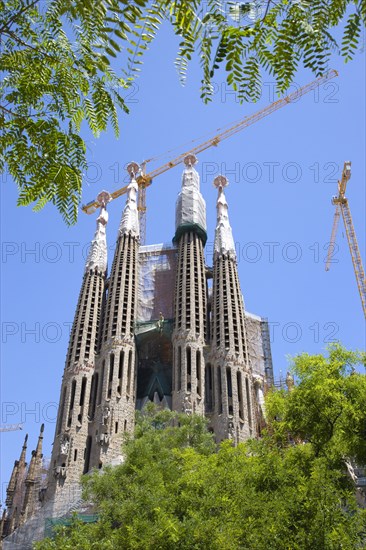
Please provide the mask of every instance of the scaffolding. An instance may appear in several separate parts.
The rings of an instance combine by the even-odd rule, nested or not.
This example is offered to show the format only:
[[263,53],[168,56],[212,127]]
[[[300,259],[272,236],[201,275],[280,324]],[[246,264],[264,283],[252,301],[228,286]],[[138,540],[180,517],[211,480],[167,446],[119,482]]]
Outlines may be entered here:
[[139,247],[139,282],[137,319],[138,323],[152,321],[162,319],[172,319],[174,316],[174,295],[177,249],[169,244],[158,244]]

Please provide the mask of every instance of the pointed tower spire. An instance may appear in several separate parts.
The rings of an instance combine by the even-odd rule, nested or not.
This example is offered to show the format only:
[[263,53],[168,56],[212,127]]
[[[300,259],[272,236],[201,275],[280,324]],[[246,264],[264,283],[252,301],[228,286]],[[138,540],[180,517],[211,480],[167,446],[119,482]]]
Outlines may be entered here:
[[42,451],[43,440],[44,424],[42,424],[41,427],[36,448],[36,450],[32,451],[32,455],[25,481],[25,493],[21,515],[21,523],[23,523],[35,513],[39,500],[39,493],[41,485],[42,461],[43,456]]
[[228,206],[224,192],[224,188],[229,184],[225,176],[219,176],[213,181],[218,190],[217,207],[217,222],[215,234],[213,276],[212,311],[212,338],[210,371],[209,376],[212,381],[211,387],[215,394],[210,396],[210,401],[214,402],[213,426],[218,440],[230,438],[237,442],[242,441],[254,434],[254,398],[253,381],[248,361],[244,315],[244,304],[239,282],[236,255],[234,241],[228,215]]
[[7,491],[6,504],[8,508],[11,508],[13,499],[13,497],[16,485],[18,470],[19,462],[17,459],[14,463],[13,469],[7,489]]
[[26,472],[26,458],[28,434],[26,434],[20,455],[19,460],[15,462],[9,484],[7,490],[7,496],[6,500],[7,510],[5,523],[3,529],[4,536],[8,536],[12,531],[18,527],[19,523],[23,497],[24,493],[24,483]]
[[140,167],[135,163],[130,163],[127,168],[131,179],[127,191],[127,196],[120,223],[114,257],[109,280],[108,295],[103,320],[103,331],[95,376],[98,380],[98,390],[94,394],[90,417],[96,420],[90,424],[89,433],[90,443],[87,447],[84,471],[85,473],[92,467],[100,467],[103,463],[121,459],[121,447],[123,434],[126,430],[132,431],[134,423],[136,383],[136,349],[134,332],[137,310],[138,288],[138,269],[139,227],[137,197],[138,187],[135,177]]
[[129,234],[135,238],[139,237],[139,225],[137,201],[138,187],[135,177],[139,168],[137,163],[130,163],[127,168],[131,178],[130,183],[127,188],[127,197],[125,206],[123,210],[122,216],[119,228],[119,234]]
[[26,482],[32,483],[35,481],[36,477],[39,472],[36,471],[40,461],[43,457],[42,452],[43,440],[44,424],[42,424],[41,427],[36,449],[35,451],[32,451],[32,455],[27,474],[26,478]]
[[106,230],[106,226],[108,222],[108,213],[106,209],[106,206],[110,199],[109,194],[104,191],[99,194],[97,199],[100,205],[100,212],[97,221],[97,225],[95,235],[90,247],[86,262],[85,269],[86,272],[90,270],[96,270],[102,273],[105,273],[107,269],[107,253]]
[[[105,297],[105,285],[107,273],[107,254],[106,227],[108,220],[106,206],[110,199],[109,193],[102,191],[97,197],[100,207],[100,211],[97,221],[95,234],[91,244],[86,262],[83,279],[71,332],[60,396],[60,401],[47,488],[46,498],[55,502],[55,513],[62,514],[66,501],[58,496],[67,486],[70,491],[83,473],[84,461],[79,459],[85,455],[90,440],[88,435],[89,425],[90,400],[95,397],[96,381],[94,374],[95,360],[98,349],[98,343],[99,329]],[[39,459],[32,462],[38,470]],[[42,444],[43,430],[40,435],[39,446]]]
[[8,513],[10,513],[13,506],[14,497],[16,489],[19,484],[19,474],[22,470],[24,471],[26,463],[25,461],[26,457],[28,434],[26,434],[23,445],[19,460],[15,460],[10,480],[8,485],[7,490],[6,504],[8,509]]
[[9,511],[13,503],[13,499],[16,488],[20,470],[25,467],[26,461],[25,463],[26,456],[28,435],[26,433],[19,460],[15,460],[10,480],[7,489],[7,493],[6,504]]
[[26,454],[27,448],[28,434],[26,434],[25,437],[23,445],[19,460],[19,465],[25,465],[26,463]]
[[0,545],[3,538],[4,533],[5,535],[5,529],[6,519],[6,510],[4,509],[1,516],[0,525]]
[[219,176],[213,181],[218,190],[217,207],[217,221],[215,233],[214,252],[216,255],[221,254],[227,254],[235,258],[236,258],[236,251],[228,214],[228,206],[225,195],[224,189],[228,184],[227,178],[223,176]]
[[199,190],[199,176],[194,167],[197,161],[195,155],[187,155],[184,160],[186,167],[183,173],[182,186],[176,205],[176,230],[174,240],[178,246],[178,254],[176,278],[176,288],[174,310],[175,321],[172,341],[173,345],[173,372],[172,405],[173,410],[182,411],[188,414],[195,412],[199,414],[204,414],[204,394],[205,390],[204,381],[205,366],[204,361],[204,351],[206,336],[206,309],[207,295],[206,272],[203,248],[207,238],[206,227],[206,209],[205,202]]

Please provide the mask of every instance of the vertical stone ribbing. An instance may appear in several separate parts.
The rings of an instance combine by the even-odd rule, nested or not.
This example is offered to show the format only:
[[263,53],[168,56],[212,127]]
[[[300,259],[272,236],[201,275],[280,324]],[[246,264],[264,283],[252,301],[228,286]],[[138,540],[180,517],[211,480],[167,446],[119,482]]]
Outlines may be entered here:
[[7,505],[6,513],[3,524],[3,536],[7,536],[13,532],[21,523],[21,513],[23,504],[25,487],[24,483],[26,475],[26,470],[27,466],[26,459],[28,433],[25,438],[19,460],[15,461],[11,477],[7,490],[6,507]]
[[40,433],[37,444],[36,450],[32,452],[32,455],[25,481],[25,492],[21,515],[21,523],[23,523],[35,513],[39,508],[40,496],[39,494],[41,486],[42,463],[43,453],[42,455],[43,438],[44,424],[41,425]]
[[220,176],[214,180],[219,190],[217,205],[217,223],[215,236],[213,278],[212,313],[212,335],[211,360],[209,365],[212,384],[212,391],[211,402],[214,413],[212,419],[214,430],[218,441],[227,438],[233,439],[236,443],[242,441],[255,434],[255,425],[253,395],[253,382],[247,356],[246,336],[244,318],[244,306],[238,276],[237,264],[235,248],[228,216],[228,209],[223,189],[227,182],[226,178]]
[[[7,508],[0,523],[0,533],[7,534],[20,527],[16,541],[28,538],[34,523],[21,524],[34,515],[39,518],[61,516],[71,509],[80,509],[80,476],[93,468],[121,461],[121,445],[124,432],[133,430],[136,401],[136,379],[137,357],[135,338],[137,310],[139,233],[137,203],[137,182],[132,178],[119,230],[110,279],[106,281],[107,255],[105,232],[107,214],[104,207],[108,199],[105,193],[95,235],[87,261],[70,338],[64,373],[44,511],[37,515],[38,478],[42,465],[42,431],[27,473],[25,459],[26,441],[19,461],[15,462],[7,493]],[[164,375],[173,361],[172,404],[170,400],[170,371],[164,384],[164,400],[153,391],[147,393],[159,405],[169,406],[177,412],[207,414],[218,441],[229,437],[236,443],[256,435],[257,413],[264,419],[263,396],[264,381],[273,377],[270,354],[270,345],[267,325],[259,318],[261,324],[254,361],[252,339],[246,340],[246,316],[239,282],[235,250],[223,188],[226,182],[221,176],[215,180],[219,189],[213,270],[206,268],[204,260],[204,245],[206,241],[205,203],[199,190],[199,177],[193,166],[195,159],[191,154],[185,160],[186,167],[176,209],[176,231],[174,240],[178,250],[173,249],[176,276],[173,314],[169,291],[169,319],[164,320],[162,312],[153,333],[159,332],[158,343],[152,353],[150,348],[151,338],[140,345],[139,354],[155,368],[155,360],[164,361]],[[173,342],[168,342],[166,328],[174,314]],[[155,294],[165,293],[165,277],[153,286]],[[213,285],[208,291],[206,278],[213,276]],[[165,310],[154,303],[155,311]]]
[[174,307],[175,323],[173,334],[173,372],[172,409],[180,412],[204,414],[205,373],[204,349],[206,337],[206,311],[207,305],[204,254],[204,245],[206,238],[205,203],[199,190],[199,178],[197,172],[192,166],[194,159],[188,157],[185,161],[187,167],[183,173],[182,190],[178,198],[177,205],[176,233],[175,239],[178,243],[178,256]]
[[89,439],[89,419],[88,415],[92,385],[92,381],[98,344],[98,338],[107,266],[106,226],[108,219],[108,215],[105,209],[108,198],[107,194],[103,192],[98,197],[102,206],[100,214],[97,220],[97,229],[90,248],[71,333],[61,389],[59,406],[49,474],[47,493],[47,499],[55,501],[55,510],[62,512],[64,506],[74,498],[73,493],[78,491],[78,485],[85,468],[85,464]]
[[136,288],[137,266],[138,243],[135,237],[130,234],[123,234],[118,237],[109,283],[108,295],[105,316],[103,334],[103,345],[115,338],[126,336],[133,337],[134,323],[136,309]]
[[122,216],[110,278],[101,334],[101,344],[97,362],[97,366],[92,383],[92,395],[89,414],[92,421],[89,432],[88,467],[99,467],[116,459],[121,460],[121,448],[124,431],[132,431],[134,425],[136,380],[136,352],[134,336],[134,329],[137,307],[138,258],[139,238],[137,203],[137,182],[133,179],[129,185],[127,200]]

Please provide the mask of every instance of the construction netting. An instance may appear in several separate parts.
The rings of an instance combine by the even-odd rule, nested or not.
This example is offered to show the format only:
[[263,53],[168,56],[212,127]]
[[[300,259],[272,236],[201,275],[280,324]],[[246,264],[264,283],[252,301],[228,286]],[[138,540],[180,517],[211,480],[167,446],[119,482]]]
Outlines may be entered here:
[[73,517],[65,518],[47,518],[45,521],[45,530],[44,534],[45,538],[53,537],[57,528],[61,526],[67,527],[72,525],[73,521],[76,519],[84,523],[94,523],[98,521],[99,516],[96,514],[79,514],[75,513]]
[[143,322],[162,319],[172,319],[174,316],[173,308],[177,253],[177,249],[169,245],[163,244],[140,246],[139,255],[139,280],[138,307],[137,318],[138,322]]
[[194,168],[187,168],[183,173],[183,183],[181,191],[178,196],[176,204],[176,231],[180,226],[191,225],[198,226],[206,233],[206,205],[199,189],[199,175]]
[[268,384],[271,384],[273,380],[273,371],[268,324],[268,320],[245,311],[245,321],[247,340],[247,345],[249,361],[253,374],[258,375],[262,375],[265,373]]

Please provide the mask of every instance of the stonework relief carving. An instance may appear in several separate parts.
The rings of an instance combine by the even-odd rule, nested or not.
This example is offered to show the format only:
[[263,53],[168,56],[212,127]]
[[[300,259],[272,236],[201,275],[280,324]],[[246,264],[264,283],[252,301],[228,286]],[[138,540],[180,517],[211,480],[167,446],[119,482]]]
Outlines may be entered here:
[[106,433],[102,433],[104,434],[100,434],[98,440],[100,445],[108,445],[110,441],[110,435]]
[[291,391],[294,387],[294,378],[290,372],[287,372],[286,379],[286,384],[289,391]]
[[159,319],[157,323],[157,327],[161,333],[163,331],[164,321],[165,320],[162,312],[160,312],[159,317]]
[[66,478],[66,467],[64,466],[57,466],[55,469],[54,474],[55,472],[55,477]]
[[109,426],[110,422],[111,415],[111,411],[109,406],[105,406],[102,413],[102,424],[107,427]]
[[253,375],[255,394],[257,405],[262,416],[262,419],[265,420],[266,416],[265,406],[264,391],[264,378],[258,375]]
[[187,414],[188,415],[192,414],[192,405],[191,398],[190,394],[186,394],[184,398],[184,401],[182,409],[183,413]]
[[68,455],[70,447],[70,440],[68,435],[67,434],[63,434],[63,435],[60,442],[60,454],[63,455]]

